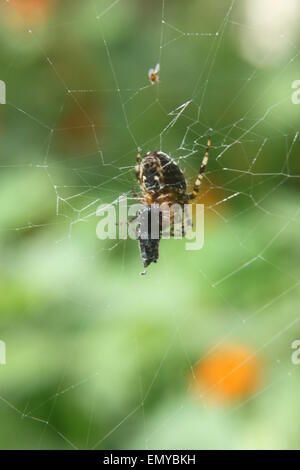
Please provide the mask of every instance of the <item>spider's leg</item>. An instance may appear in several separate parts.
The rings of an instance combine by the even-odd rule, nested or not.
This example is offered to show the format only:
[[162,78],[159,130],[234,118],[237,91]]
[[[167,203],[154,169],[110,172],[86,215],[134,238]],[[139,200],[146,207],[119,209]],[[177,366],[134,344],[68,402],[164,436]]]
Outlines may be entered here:
[[[133,222],[139,217],[137,216],[133,216],[131,217],[126,221],[124,225],[127,224],[125,225],[129,225]],[[118,226],[122,225],[122,223],[116,222],[115,225]]]
[[132,187],[131,194],[133,197],[134,198],[141,204],[145,204],[145,198],[143,196],[138,194],[136,190],[133,188]]
[[[170,237],[174,237],[175,235],[174,224],[172,227],[171,225],[170,233]],[[184,237],[186,233],[183,225],[182,224],[181,231],[181,236]],[[178,233],[175,234],[178,235]]]
[[[170,237],[174,237],[175,235],[175,223],[174,214],[171,214],[170,223]],[[185,237],[186,232],[185,229],[184,221],[184,217],[182,217],[181,224],[181,233],[179,229],[180,228],[176,228],[176,235],[181,235],[181,237]],[[190,227],[190,223],[189,222],[191,222],[189,218],[188,222],[188,223]]]
[[139,174],[140,176],[140,167],[141,153],[139,148],[136,160],[135,168],[135,172],[137,180],[140,181]]
[[[136,214],[136,215],[129,217],[126,223],[128,225],[129,225],[135,221],[139,216],[139,214]],[[144,199],[140,197],[137,196],[137,198],[142,204],[144,201]],[[117,222],[116,221],[115,225],[118,226],[121,224]]]
[[130,224],[135,221],[138,217],[138,215],[134,216],[133,216],[129,218],[127,223]]
[[199,189],[203,179],[203,174],[205,171],[208,160],[208,157],[211,143],[211,139],[209,136],[206,149],[200,168],[199,173],[196,180],[194,184],[193,191],[190,193],[188,193],[188,199],[190,200],[195,199],[199,191]]
[[186,228],[184,223],[183,230],[183,234],[185,237],[186,233],[187,233],[192,229],[193,225],[193,224],[192,220],[188,214],[185,214],[184,216],[187,223],[186,226],[187,224]]

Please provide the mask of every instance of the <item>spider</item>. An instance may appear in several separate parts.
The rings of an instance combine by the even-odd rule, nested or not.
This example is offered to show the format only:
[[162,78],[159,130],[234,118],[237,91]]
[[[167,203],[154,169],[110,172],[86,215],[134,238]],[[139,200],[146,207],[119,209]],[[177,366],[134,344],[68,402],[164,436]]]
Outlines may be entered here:
[[158,75],[160,71],[160,63],[156,64],[156,65],[154,69],[152,68],[149,69],[148,74],[149,80],[153,86],[156,83],[158,83],[159,79]]
[[[187,192],[187,184],[183,173],[175,161],[165,153],[161,151],[150,151],[142,158],[139,150],[136,161],[135,170],[136,175],[141,191],[141,196],[135,195],[143,207],[138,215],[139,228],[137,235],[142,261],[145,269],[152,262],[157,262],[159,255],[159,244],[162,232],[162,215],[160,208],[163,203],[170,207],[174,204],[178,204],[182,207],[197,197],[207,163],[211,142],[209,137],[206,148],[202,161],[199,172],[191,192]],[[159,213],[159,237],[155,239],[151,239],[151,206],[157,206]],[[173,219],[170,219],[171,229],[171,235],[174,235]],[[148,221],[146,232],[143,223],[147,220]]]

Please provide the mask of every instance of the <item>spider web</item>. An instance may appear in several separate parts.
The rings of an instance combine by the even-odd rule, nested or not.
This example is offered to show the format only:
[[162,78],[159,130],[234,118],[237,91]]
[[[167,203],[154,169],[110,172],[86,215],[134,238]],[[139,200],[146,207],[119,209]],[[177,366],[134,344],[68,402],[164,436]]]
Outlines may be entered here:
[[[27,24],[22,35],[42,63],[41,81],[45,93],[24,83],[24,89],[8,96],[7,108],[33,140],[26,142],[26,155],[4,155],[1,166],[4,176],[25,178],[24,191],[27,184],[37,184],[38,224],[20,212],[11,226],[1,229],[7,238],[23,239],[25,233],[37,238],[18,262],[6,254],[6,261],[15,271],[30,266],[31,260],[38,256],[30,275],[44,296],[46,325],[41,325],[37,315],[30,318],[31,333],[26,330],[25,340],[34,342],[33,352],[41,356],[41,363],[29,371],[30,355],[20,359],[18,338],[7,325],[7,348],[14,351],[14,359],[25,371],[24,392],[9,384],[11,365],[1,370],[3,377],[0,400],[6,417],[22,432],[29,430],[34,437],[23,446],[98,449],[116,447],[168,448],[229,447],[234,444],[217,432],[218,422],[223,430],[236,425],[254,403],[265,408],[270,396],[288,394],[299,381],[295,367],[290,363],[290,344],[299,334],[299,280],[297,257],[300,209],[297,198],[299,171],[299,109],[291,103],[291,82],[296,79],[300,61],[299,38],[292,31],[300,11],[295,2],[285,2],[292,13],[281,16],[278,8],[269,9],[270,2],[263,2],[270,21],[259,20],[259,2],[227,0],[221,3],[192,1],[181,18],[176,12],[181,2],[162,0],[153,3],[144,31],[141,24],[144,14],[133,1],[86,1],[83,17],[75,16],[79,4],[65,6],[65,21],[51,21],[45,30],[67,40],[60,55],[43,37],[43,30]],[[198,201],[205,204],[206,237],[204,250],[186,253],[180,241],[163,241],[159,261],[141,280],[136,242],[119,240],[102,242],[96,238],[96,209],[101,204],[116,205],[121,194],[133,202],[134,167],[137,151],[160,149],[172,156],[184,171],[189,186],[193,185],[209,135],[212,139],[210,158]],[[196,366],[220,346],[233,340],[252,345],[253,351],[236,369],[244,367],[254,356],[268,362],[268,376],[259,391],[233,407],[217,410],[206,406],[217,385],[208,387],[191,399]],[[77,47],[87,51],[96,46],[97,54],[87,57],[86,68],[79,76],[73,75]],[[70,420],[74,411],[90,417],[71,433],[59,416]],[[8,88],[11,75],[24,67],[18,50],[12,62],[5,61]],[[159,82],[153,86],[147,80],[147,70],[160,63]],[[278,447],[294,445],[281,434],[277,443],[266,437],[261,445]],[[44,333],[47,325],[52,333],[46,349],[34,332]],[[121,30],[134,26],[136,41],[127,43]],[[244,432],[237,446],[245,447],[259,444]],[[46,383],[37,398],[29,381]],[[62,315],[62,324],[50,320],[52,308]],[[43,222],[43,196],[52,221]],[[35,310],[40,300],[32,298],[23,310]],[[269,406],[261,414],[263,423],[268,423],[272,411]],[[59,327],[77,331],[63,339]],[[23,106],[25,89],[32,96],[30,105]],[[10,2],[2,2],[3,13],[9,15]],[[94,66],[88,58],[97,56],[100,61]],[[288,411],[293,415],[295,402],[291,400]],[[206,433],[213,437],[213,443],[206,444]],[[92,33],[98,37],[97,45],[91,43]],[[197,279],[199,293],[190,287]],[[49,85],[54,96],[44,96]],[[167,395],[164,382],[174,389]],[[63,140],[76,143],[64,148]],[[145,54],[138,53],[145,40]],[[273,43],[263,40],[269,33]],[[172,427],[184,429],[176,435]],[[44,358],[51,351],[51,362]],[[209,310],[211,319],[202,316]]]

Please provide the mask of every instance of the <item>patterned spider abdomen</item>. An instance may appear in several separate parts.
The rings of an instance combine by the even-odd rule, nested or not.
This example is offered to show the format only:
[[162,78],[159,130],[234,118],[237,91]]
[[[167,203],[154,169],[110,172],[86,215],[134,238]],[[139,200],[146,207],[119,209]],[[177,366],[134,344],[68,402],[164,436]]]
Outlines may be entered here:
[[172,159],[166,154],[160,151],[153,151],[146,154],[142,160],[140,166],[140,173],[139,177],[143,190],[147,193],[166,193],[171,190],[178,193],[184,193],[186,190],[186,182],[182,171],[174,160]]
[[[152,226],[152,218],[151,214],[155,216],[155,210],[151,209],[151,205],[145,205],[141,210],[138,216],[139,225],[138,232],[138,239],[140,252],[144,268],[148,267],[152,262],[156,263],[158,259],[159,255],[159,246],[161,235],[161,215],[158,208],[156,208],[156,213],[157,227]],[[156,233],[154,234],[151,232],[155,232],[155,228],[156,228]],[[145,270],[142,274],[146,274]]]

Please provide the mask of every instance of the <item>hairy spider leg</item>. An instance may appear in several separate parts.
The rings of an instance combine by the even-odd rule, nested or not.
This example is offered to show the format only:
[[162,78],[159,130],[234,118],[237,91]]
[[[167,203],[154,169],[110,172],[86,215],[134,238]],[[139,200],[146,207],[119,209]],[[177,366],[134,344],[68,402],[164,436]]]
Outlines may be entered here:
[[188,199],[190,200],[195,199],[198,194],[203,178],[203,174],[205,171],[208,160],[208,157],[211,144],[211,139],[209,136],[208,140],[207,145],[205,152],[200,168],[197,178],[194,184],[193,191],[190,193],[188,193]]
[[135,167],[135,172],[137,180],[140,181],[140,166],[141,154],[140,150],[139,150],[137,155]]
[[[182,222],[181,231],[181,236],[184,237],[185,237],[187,233],[191,230],[193,225],[192,222],[192,221],[189,216],[186,217],[187,223],[187,227],[185,227],[184,220],[183,218]],[[175,229],[174,220],[172,220],[170,226],[170,237],[174,237],[175,235]]]

